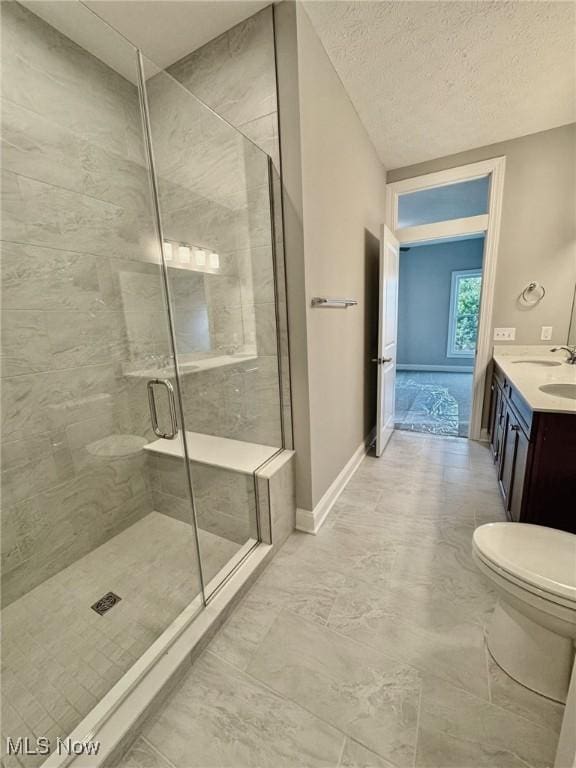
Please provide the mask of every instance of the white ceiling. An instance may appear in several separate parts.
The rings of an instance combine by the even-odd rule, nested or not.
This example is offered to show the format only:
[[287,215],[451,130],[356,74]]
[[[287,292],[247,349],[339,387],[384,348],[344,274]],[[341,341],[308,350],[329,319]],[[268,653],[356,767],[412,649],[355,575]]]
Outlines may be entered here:
[[270,0],[83,0],[85,4],[143,51],[147,57],[161,68],[167,67],[268,5]]
[[576,5],[572,2],[530,2],[499,0],[445,2],[441,0],[357,2],[326,0],[306,0],[305,8],[383,162],[388,170],[556,127],[576,120]]

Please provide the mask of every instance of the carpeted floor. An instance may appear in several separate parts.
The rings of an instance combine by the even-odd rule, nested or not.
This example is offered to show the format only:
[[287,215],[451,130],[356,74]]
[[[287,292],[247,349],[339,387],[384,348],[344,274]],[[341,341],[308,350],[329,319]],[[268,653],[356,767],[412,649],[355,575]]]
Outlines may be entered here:
[[466,437],[468,433],[472,396],[472,373],[415,371],[397,371],[396,386],[396,405],[395,428],[403,430],[443,435]]

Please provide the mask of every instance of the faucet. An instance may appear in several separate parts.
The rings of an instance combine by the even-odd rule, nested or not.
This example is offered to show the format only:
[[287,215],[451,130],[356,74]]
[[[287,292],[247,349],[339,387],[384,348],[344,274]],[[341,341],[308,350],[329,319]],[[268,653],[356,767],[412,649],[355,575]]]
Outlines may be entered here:
[[549,351],[554,352],[561,350],[565,350],[568,354],[566,361],[567,364],[576,365],[576,346],[572,347],[564,346],[559,347],[554,347]]

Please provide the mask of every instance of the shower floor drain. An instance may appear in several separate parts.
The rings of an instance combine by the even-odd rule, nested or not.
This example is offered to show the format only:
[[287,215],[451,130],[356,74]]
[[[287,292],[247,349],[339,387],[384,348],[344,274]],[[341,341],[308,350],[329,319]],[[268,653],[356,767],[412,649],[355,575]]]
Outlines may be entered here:
[[122,599],[122,598],[112,592],[108,592],[90,607],[100,615],[104,615],[108,611]]

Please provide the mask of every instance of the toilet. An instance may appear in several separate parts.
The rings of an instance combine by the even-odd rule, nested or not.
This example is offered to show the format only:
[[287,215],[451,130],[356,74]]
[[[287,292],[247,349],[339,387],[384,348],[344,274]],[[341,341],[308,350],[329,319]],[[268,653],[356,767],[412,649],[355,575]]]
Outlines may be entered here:
[[473,556],[480,570],[489,579],[499,598],[487,631],[487,646],[494,660],[508,675],[526,687],[553,700],[565,703],[574,659],[574,647],[576,639],[576,535],[543,526],[519,523],[489,523],[476,529],[473,536]]

